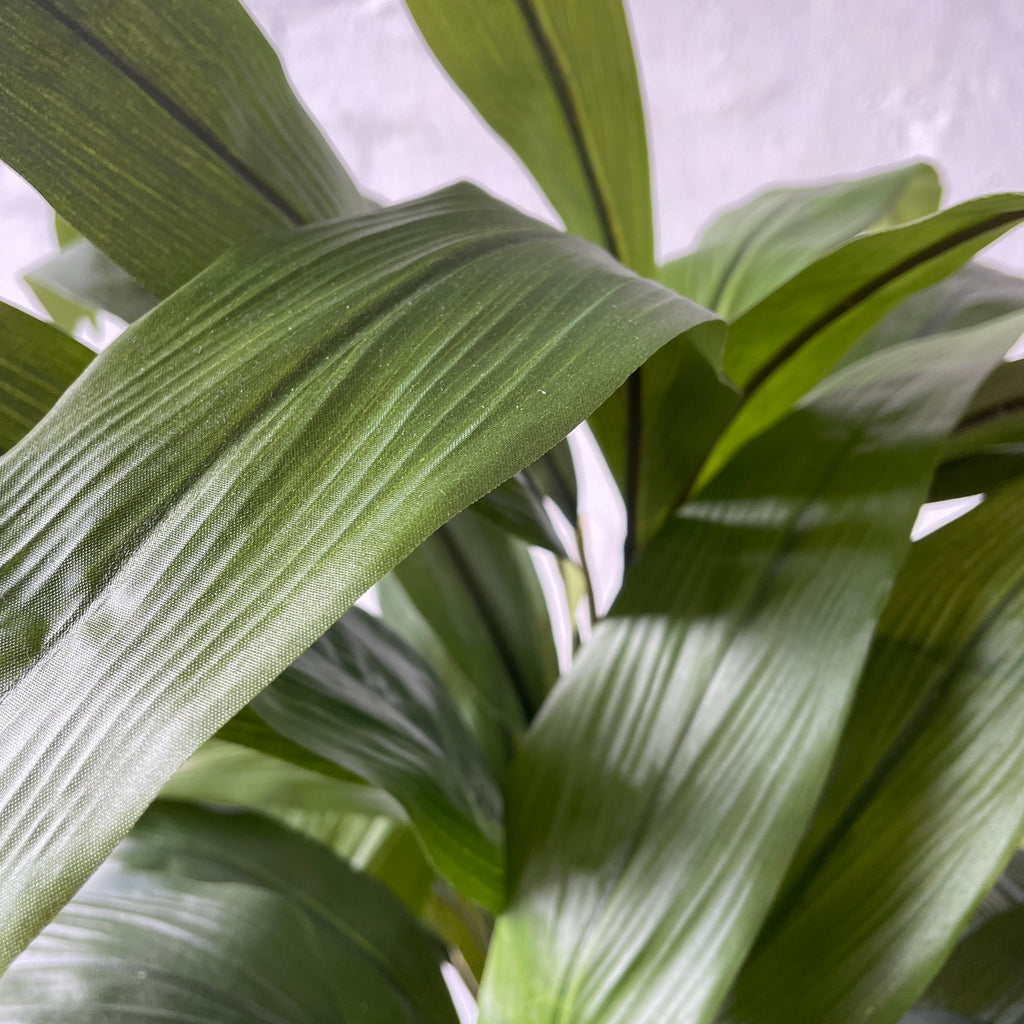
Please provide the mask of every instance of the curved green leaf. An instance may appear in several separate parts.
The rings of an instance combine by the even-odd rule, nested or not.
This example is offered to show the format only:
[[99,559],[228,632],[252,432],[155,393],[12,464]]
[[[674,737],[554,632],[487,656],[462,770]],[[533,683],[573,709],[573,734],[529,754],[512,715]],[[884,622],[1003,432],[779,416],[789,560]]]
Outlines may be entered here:
[[414,203],[233,250],[127,331],[95,360],[46,418],[1,463],[0,612],[0,960],[9,959],[60,906],[131,825],[178,763],[287,666],[372,583],[449,517],[546,451],[658,347],[707,321],[710,314],[625,270],[596,248],[533,222],[470,188],[460,187]]
[[454,704],[428,667],[385,625],[359,609],[350,610],[248,705],[279,733],[385,789],[403,805],[438,869],[461,891],[496,911],[501,906],[504,886],[503,796]]
[[376,882],[351,870],[320,845],[253,815],[213,813],[182,805],[156,804],[67,907],[0,978],[0,1021],[30,1024],[72,1019],[88,1024],[159,1017],[198,1024],[251,1024],[255,1021],[317,1024],[337,1020],[363,1024],[456,1024],[455,1014],[439,971],[436,947],[397,900]]
[[653,240],[648,158],[641,98],[628,27],[620,0],[505,0],[405,0],[420,30],[444,69],[488,123],[518,154],[571,232],[600,245],[640,273],[653,272]]
[[658,280],[731,321],[781,286],[788,279],[842,243],[863,232],[890,226],[931,214],[937,209],[941,190],[936,171],[929,164],[917,163],[864,177],[765,191],[720,215],[702,235],[695,250],[658,269]]
[[289,88],[277,58],[241,5],[233,0],[167,0],[156,5],[145,0],[9,0],[0,10],[0,157],[28,180],[52,206],[146,289],[159,297],[168,295],[232,245],[268,230],[364,212],[366,204]]
[[698,499],[685,505],[640,555],[609,618],[601,622],[527,735],[508,790],[510,908],[498,921],[481,995],[481,1024],[619,1024],[641,1020],[704,1022],[710,1018],[739,969],[814,808],[879,615],[909,542],[909,533],[942,441],[979,382],[1008,344],[1004,336],[951,335],[938,344],[904,346],[859,363],[828,382],[787,418],[743,450]]
[[914,546],[879,628],[855,704],[839,748],[835,770],[767,928],[738,982],[727,1020],[827,1024],[858,1018],[884,1023],[897,1020],[926,987],[1024,833],[1024,796],[1019,781],[1024,765],[1018,727],[1024,712],[1024,568],[1019,557],[1024,484],[1016,483]]
[[725,372],[744,390],[744,404],[701,471],[701,482],[706,482],[742,445],[782,417],[795,401],[825,376],[865,331],[906,297],[950,274],[986,245],[1024,219],[1024,195],[1006,194],[972,200],[912,223],[854,239],[806,268],[731,324],[724,359]]
[[92,351],[56,328],[4,303],[0,303],[0,452],[12,448],[49,410],[64,391],[90,363],[95,356]]

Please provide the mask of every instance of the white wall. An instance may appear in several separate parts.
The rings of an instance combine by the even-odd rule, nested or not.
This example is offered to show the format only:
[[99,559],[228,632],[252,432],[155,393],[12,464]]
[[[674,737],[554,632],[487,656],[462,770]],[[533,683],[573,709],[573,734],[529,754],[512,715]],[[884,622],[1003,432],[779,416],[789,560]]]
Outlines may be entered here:
[[[658,213],[659,249],[666,256],[685,248],[713,210],[767,183],[850,173],[919,156],[939,162],[951,201],[988,191],[1024,188],[1024,6],[1017,0],[642,0],[628,0],[646,93]],[[248,0],[249,7],[281,53],[295,86],[365,189],[387,199],[403,199],[466,176],[533,213],[551,216],[526,174],[435,68],[399,0]],[[31,300],[18,281],[19,270],[46,254],[52,244],[46,205],[10,171],[0,167],[0,297],[28,306]],[[1024,271],[1023,229],[991,251],[999,260]]]

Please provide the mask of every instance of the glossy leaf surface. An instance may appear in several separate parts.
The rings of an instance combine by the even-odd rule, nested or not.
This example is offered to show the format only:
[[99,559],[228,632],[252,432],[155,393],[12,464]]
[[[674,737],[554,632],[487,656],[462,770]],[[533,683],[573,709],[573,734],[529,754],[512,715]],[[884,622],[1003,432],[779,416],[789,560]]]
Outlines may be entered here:
[[941,192],[936,172],[930,165],[919,163],[859,178],[826,183],[774,189],[762,193],[721,214],[702,235],[695,250],[663,266],[657,274],[660,281],[731,321],[781,286],[788,279],[842,243],[867,230],[882,228],[935,213]]
[[816,803],[874,628],[909,542],[909,532],[944,435],[1006,345],[1004,337],[951,336],[928,352],[909,345],[862,362],[828,383],[795,412],[744,450],[699,498],[687,504],[640,556],[610,617],[600,625],[530,731],[514,769],[509,811],[511,906],[498,923],[482,996],[482,1024],[504,1022],[606,1024],[640,1020],[709,1020],[743,961]]
[[178,764],[318,637],[357,596],[449,517],[550,448],[652,352],[710,315],[652,283],[635,278],[595,247],[537,224],[463,186],[413,204],[255,244],[228,254],[119,338],[67,392],[48,417],[0,465],[0,495],[8,518],[0,543],[0,697],[3,768],[0,779],[0,959],[8,959],[38,930],[122,836]]
[[26,178],[62,215],[153,295],[166,296],[232,245],[269,230],[364,212],[366,204],[289,88],[276,56],[242,6],[234,0],[167,0],[156,5],[142,0],[107,3],[96,0],[11,0],[0,9],[0,103],[6,113],[0,124],[0,158]]
[[183,805],[157,804],[65,909],[0,979],[0,1021],[25,1024],[73,1019],[87,1024],[160,1018],[200,1024],[348,1021],[358,1024],[454,1024],[456,1018],[439,970],[437,948],[395,898],[376,882],[349,869],[322,846],[255,815],[212,813]]
[[742,973],[727,1020],[835,1023],[859,1015],[878,1023],[897,1020],[927,985],[1024,834],[1024,798],[1018,781],[1024,766],[1018,726],[1024,712],[1022,642],[1024,638],[1024,572],[1020,564],[1022,484],[1017,483],[915,545],[880,625],[829,785],[755,955]]
[[643,110],[627,22],[620,0],[491,0],[483,4],[468,0],[405,0],[419,28],[444,69],[489,124],[518,154],[571,232],[602,246],[642,274],[654,270],[649,173]]

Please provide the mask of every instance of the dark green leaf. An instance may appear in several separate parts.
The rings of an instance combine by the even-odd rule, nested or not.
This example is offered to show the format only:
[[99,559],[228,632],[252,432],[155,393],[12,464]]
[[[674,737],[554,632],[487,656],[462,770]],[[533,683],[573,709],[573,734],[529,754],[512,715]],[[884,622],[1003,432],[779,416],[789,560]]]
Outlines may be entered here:
[[439,871],[464,893],[496,911],[503,901],[503,810],[501,793],[470,733],[447,693],[424,662],[381,622],[355,608],[341,618],[248,706],[278,732],[391,793],[404,807]]
[[240,4],[232,0],[118,0],[8,0],[0,9],[0,157],[31,183],[55,209],[151,293],[165,297],[232,245],[267,230],[362,212],[367,208],[347,175],[290,90],[275,54]]
[[743,444],[779,419],[802,394],[824,377],[865,331],[908,296],[950,274],[977,252],[1024,218],[1024,196],[1009,193],[972,200],[913,223],[857,238],[810,265],[730,325],[724,363],[727,374],[745,390],[744,404],[702,470],[701,479],[706,482]]
[[369,586],[447,519],[547,450],[657,348],[707,320],[709,313],[626,271],[589,244],[543,227],[466,186],[418,202],[235,249],[146,316],[106,349],[44,420],[0,464],[0,500],[8,516],[0,542],[0,722],[4,763],[0,775],[0,960],[7,960],[39,929],[124,834],[178,763],[285,668]]
[[201,1024],[344,1021],[358,1024],[454,1024],[456,1016],[441,976],[435,946],[395,898],[373,880],[350,869],[319,844],[250,814],[215,814],[183,805],[157,803],[66,908],[0,979],[0,1021],[23,1024],[73,1020],[86,1024],[159,1018]]
[[644,274],[653,272],[653,243],[648,159],[643,110],[627,22],[620,0],[415,0],[405,0],[424,37],[448,74],[489,124],[517,152],[570,231],[606,248],[624,263]]
[[1024,766],[1019,724],[1024,716],[1024,567],[1021,562],[1023,484],[1016,483],[915,545],[881,622],[831,778],[812,826],[800,849],[769,924],[738,983],[728,1020],[790,1024],[847,1022],[870,1004],[873,1022],[895,1021],[920,995],[1019,842],[1024,828],[1024,792],[1019,782]]
[[93,352],[61,331],[13,307],[0,303],[0,452],[10,449],[45,415],[61,395],[95,357]]
[[842,243],[863,232],[897,224],[936,212],[941,191],[936,172],[930,165],[919,163],[863,177],[807,186],[779,188],[763,192],[720,215],[702,235],[695,250],[659,269],[659,280],[731,321],[781,286],[788,279]]
[[617,1024],[640,1020],[706,1022],[722,999],[749,949],[816,802],[878,618],[901,560],[942,439],[1008,341],[997,335],[950,336],[926,351],[916,344],[883,353],[836,376],[782,422],[744,449],[698,499],[689,503],[661,530],[632,568],[611,617],[600,623],[526,738],[509,787],[510,909],[499,919],[482,992],[482,1022]]

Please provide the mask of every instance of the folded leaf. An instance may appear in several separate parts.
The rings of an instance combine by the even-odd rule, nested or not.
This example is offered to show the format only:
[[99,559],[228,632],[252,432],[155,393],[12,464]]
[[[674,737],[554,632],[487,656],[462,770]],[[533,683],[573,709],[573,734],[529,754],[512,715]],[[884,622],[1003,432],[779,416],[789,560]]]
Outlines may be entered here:
[[1018,482],[915,546],[881,622],[827,790],[767,928],[739,979],[727,1021],[845,1022],[870,1004],[872,1021],[895,1021],[923,991],[1024,834],[1024,798],[1018,781],[1024,765],[1018,728],[1023,712],[1024,567],[1017,556],[1021,541],[1020,510],[1024,486]]
[[93,352],[58,329],[4,303],[0,303],[0,452],[12,448],[49,410],[64,391],[95,357]]
[[139,0],[10,0],[0,10],[0,157],[33,185],[54,208],[152,294],[165,297],[230,246],[268,230],[363,212],[365,203],[288,86],[276,56],[242,6],[234,0],[170,0],[157,4]]
[[23,1024],[70,1019],[87,1024],[158,1017],[201,1024],[249,1024],[253,1021],[345,1021],[357,1024],[455,1024],[456,1017],[439,970],[437,948],[398,901],[378,883],[351,870],[319,844],[250,814],[217,814],[182,805],[157,804],[76,897],[0,979],[0,1020]]
[[936,212],[941,191],[935,168],[921,162],[859,178],[774,189],[761,193],[720,215],[702,235],[695,250],[660,268],[657,279],[731,321],[780,287],[784,282],[840,244],[867,230],[887,227]]
[[127,331],[100,356],[44,420],[0,464],[0,503],[7,517],[0,539],[0,960],[7,960],[45,923],[122,836],[180,762],[285,668],[371,584],[453,514],[544,453],[658,347],[708,320],[707,312],[628,272],[592,246],[536,223],[464,186],[418,202],[233,250]]
[[501,792],[455,705],[428,667],[385,625],[359,609],[351,609],[248,706],[279,733],[390,792],[405,809],[439,870],[461,891],[494,910],[500,909],[504,891],[503,808]]
[[527,735],[509,786],[508,828],[511,905],[497,925],[481,995],[481,1022],[621,1024],[642,1020],[703,1022],[711,1018],[751,945],[819,795],[879,615],[909,542],[909,532],[944,435],[1005,346],[1005,339],[970,336],[885,352],[836,376],[782,422],[744,449],[698,499],[685,505],[638,557],[610,617],[601,622]]
[[865,331],[912,293],[950,274],[986,245],[1024,219],[1024,195],[1006,194],[975,199],[913,223],[854,239],[806,268],[731,324],[724,359],[725,373],[745,390],[744,404],[701,471],[701,483],[706,482],[742,445],[779,419],[798,399],[826,375]]
[[642,104],[627,22],[620,0],[491,0],[483,4],[468,0],[405,0],[419,28],[444,69],[488,123],[516,151],[571,232],[602,246],[642,274],[653,272],[653,243],[648,157]]

